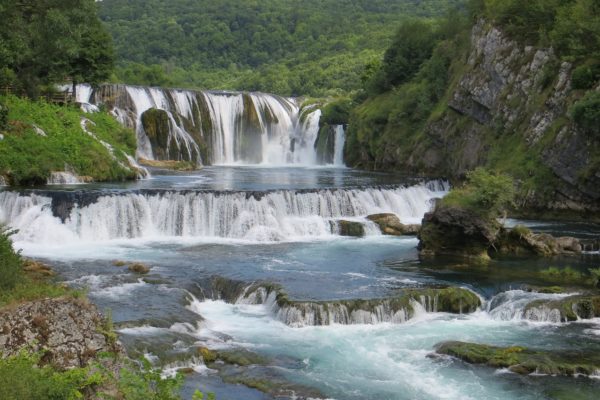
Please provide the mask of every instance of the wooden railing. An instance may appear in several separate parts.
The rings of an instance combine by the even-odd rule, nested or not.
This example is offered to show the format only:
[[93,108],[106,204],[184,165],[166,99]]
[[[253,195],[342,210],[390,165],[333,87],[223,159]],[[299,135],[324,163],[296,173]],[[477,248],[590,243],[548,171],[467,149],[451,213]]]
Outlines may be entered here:
[[[64,105],[73,103],[74,99],[72,93],[67,91],[61,92],[54,92],[45,94],[41,96],[47,101],[51,103]],[[8,95],[10,94],[21,97],[25,97],[26,95],[25,91],[15,88],[11,86],[4,86],[0,88],[0,95]]]

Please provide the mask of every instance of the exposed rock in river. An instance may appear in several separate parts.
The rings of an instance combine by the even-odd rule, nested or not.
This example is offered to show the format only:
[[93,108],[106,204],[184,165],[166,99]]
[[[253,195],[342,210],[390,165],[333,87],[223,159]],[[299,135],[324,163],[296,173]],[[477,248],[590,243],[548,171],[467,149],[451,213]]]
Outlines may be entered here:
[[498,347],[472,343],[452,341],[440,343],[436,347],[436,353],[452,356],[472,364],[484,364],[496,368],[507,368],[512,372],[525,375],[534,373],[538,374],[561,375],[573,376],[581,374],[589,376],[597,374],[600,369],[600,355],[593,352],[583,354],[570,352],[541,351],[533,350],[518,346],[508,347]]
[[408,225],[402,224],[400,220],[396,214],[388,213],[383,213],[379,214],[375,214],[367,216],[367,219],[377,224],[383,234],[388,235],[398,236],[405,235],[417,235],[420,229],[420,225],[413,225],[415,224]]
[[344,220],[337,221],[337,223],[340,236],[363,237],[365,234],[365,230],[364,225],[360,222]]
[[422,255],[428,256],[439,255],[453,255],[485,259],[489,258],[488,250],[497,238],[500,227],[470,211],[456,207],[437,206],[434,211],[425,215],[419,237],[419,249]]

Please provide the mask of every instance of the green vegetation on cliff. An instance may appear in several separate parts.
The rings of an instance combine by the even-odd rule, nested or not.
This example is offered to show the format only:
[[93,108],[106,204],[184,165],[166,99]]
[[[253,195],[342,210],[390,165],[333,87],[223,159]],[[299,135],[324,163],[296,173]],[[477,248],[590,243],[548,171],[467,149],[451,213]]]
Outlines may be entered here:
[[542,211],[572,209],[592,215],[599,205],[600,103],[596,89],[600,81],[600,9],[594,0],[538,0],[525,2],[516,0],[474,0],[469,3],[469,15],[456,12],[444,18],[404,22],[391,46],[379,64],[375,63],[366,71],[364,89],[354,100],[359,105],[350,110],[345,155],[347,165],[377,170],[400,170],[410,173],[443,176],[462,181],[468,172],[479,166],[511,175],[518,182],[518,205],[525,209]]
[[[132,130],[123,127],[107,112],[87,114],[77,108],[53,105],[42,100],[34,101],[12,96],[2,96],[0,100],[2,107],[8,109],[7,122],[4,128],[0,128],[0,176],[4,176],[11,185],[45,184],[52,171],[72,170],[75,174],[97,181],[135,179],[136,173],[129,165],[125,154],[134,154],[136,145],[135,135]],[[106,147],[102,142],[112,146],[113,151]]]
[[359,89],[364,68],[379,59],[389,43],[399,20],[407,16],[429,17],[440,14],[462,2],[461,0],[363,0],[351,1],[329,0],[309,0],[300,2],[289,0],[240,1],[236,0],[105,0],[99,3],[101,17],[114,39],[118,62],[117,79],[128,83],[220,89],[258,90],[285,95],[317,95]]

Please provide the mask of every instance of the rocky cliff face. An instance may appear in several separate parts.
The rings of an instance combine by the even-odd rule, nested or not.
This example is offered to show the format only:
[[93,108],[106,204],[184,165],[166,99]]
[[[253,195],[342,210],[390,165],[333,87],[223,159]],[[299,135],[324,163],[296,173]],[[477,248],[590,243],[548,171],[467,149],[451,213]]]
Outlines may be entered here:
[[25,349],[36,351],[44,351],[43,362],[51,364],[61,369],[86,366],[98,353],[111,351],[115,351],[114,344],[109,343],[106,338],[100,331],[104,320],[96,308],[85,300],[66,297],[64,298],[48,299],[24,303],[13,308],[3,309],[0,313],[0,354],[7,356],[16,355],[20,350]]
[[[420,173],[460,178],[468,171],[482,165],[506,171],[521,180],[521,203],[530,210],[549,211],[562,211],[567,210],[591,214],[600,211],[600,164],[598,160],[600,145],[598,138],[579,129],[570,119],[568,109],[583,94],[571,88],[572,64],[561,62],[551,48],[538,48],[522,45],[504,35],[502,31],[481,19],[472,29],[470,48],[467,58],[455,68],[448,94],[442,106],[445,110],[431,116],[423,131],[424,140],[403,142],[396,140],[395,147],[384,149],[380,160],[365,160],[364,164],[373,164]],[[400,158],[398,154],[411,154]]]

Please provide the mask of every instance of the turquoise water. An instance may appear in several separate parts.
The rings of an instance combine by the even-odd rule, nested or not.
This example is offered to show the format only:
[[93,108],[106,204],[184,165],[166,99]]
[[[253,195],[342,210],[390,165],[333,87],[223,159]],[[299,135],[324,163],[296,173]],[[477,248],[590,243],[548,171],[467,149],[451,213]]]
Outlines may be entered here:
[[[200,345],[222,349],[247,349],[269,357],[271,366],[242,373],[291,382],[301,388],[315,389],[325,399],[593,399],[600,388],[599,379],[517,375],[486,367],[470,366],[449,358],[431,357],[436,343],[452,339],[499,345],[515,345],[571,351],[600,351],[600,320],[570,323],[535,323],[487,309],[490,302],[509,311],[519,307],[519,299],[533,299],[538,295],[519,291],[525,284],[540,284],[534,272],[552,266],[570,266],[581,270],[600,265],[600,255],[594,254],[554,259],[501,259],[484,268],[474,268],[458,260],[421,261],[418,256],[416,237],[383,237],[364,220],[366,214],[388,211],[397,213],[404,222],[419,220],[435,198],[444,194],[443,183],[427,187],[417,181],[393,175],[364,173],[347,169],[214,167],[193,174],[157,175],[153,180],[127,184],[77,186],[0,194],[0,219],[20,229],[16,244],[27,255],[54,264],[62,279],[74,286],[88,288],[90,298],[102,309],[110,308],[122,340],[131,355],[143,355],[166,367],[193,366],[196,372],[188,376],[183,393],[188,399],[196,388],[215,391],[219,400],[270,399],[269,395],[238,385],[228,384],[191,354]],[[280,321],[268,306],[198,300],[205,281],[216,276],[248,283],[263,281],[279,283],[294,300],[326,300],[386,297],[410,288],[444,284],[463,286],[477,292],[486,302],[479,312],[467,316],[423,312],[405,324],[390,324],[291,328]],[[590,237],[600,232],[596,225],[526,222],[535,229]],[[330,229],[330,221],[345,217],[368,225],[366,238],[345,238]],[[144,279],[112,264],[116,260],[145,262],[152,269]],[[65,222],[52,213],[58,203],[74,208]],[[232,213],[226,218],[210,219],[215,209]],[[184,219],[171,218],[168,210],[181,210]],[[200,229],[214,223],[210,230]]]

